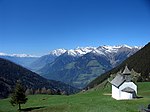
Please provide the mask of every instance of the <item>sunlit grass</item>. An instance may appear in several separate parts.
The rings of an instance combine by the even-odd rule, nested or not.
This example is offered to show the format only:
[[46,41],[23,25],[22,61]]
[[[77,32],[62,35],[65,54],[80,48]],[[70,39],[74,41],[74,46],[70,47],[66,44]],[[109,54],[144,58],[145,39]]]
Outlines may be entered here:
[[[74,95],[67,96],[51,95],[32,95],[28,96],[28,102],[24,105],[22,105],[22,108],[26,110],[30,110],[33,112],[137,112],[142,106],[146,107],[150,102],[150,91],[149,86],[150,88],[150,83],[138,83],[138,95],[143,97],[143,98],[131,100],[118,101],[112,98],[111,97],[110,92],[111,94],[111,89],[112,88],[108,87],[104,89],[99,89],[86,92],[82,92],[78,94]],[[5,100],[0,100],[0,112],[13,112],[17,111],[17,105],[16,107],[12,107],[9,102],[9,99],[3,99]]]

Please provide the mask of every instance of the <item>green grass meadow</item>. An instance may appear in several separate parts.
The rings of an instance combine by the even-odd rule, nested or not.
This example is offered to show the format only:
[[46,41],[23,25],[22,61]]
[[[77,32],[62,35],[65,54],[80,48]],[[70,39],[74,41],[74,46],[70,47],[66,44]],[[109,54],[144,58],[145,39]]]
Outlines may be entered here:
[[[138,96],[144,97],[142,98],[131,100],[124,100],[118,101],[112,98],[111,97],[111,88],[110,86],[105,88],[105,89],[98,88],[91,90],[87,92],[83,92],[73,95],[68,96],[60,95],[62,96],[56,95],[34,95],[28,96],[28,101],[26,104],[22,105],[23,112],[29,112],[27,111],[36,112],[138,112],[141,107],[147,107],[148,104],[150,104],[150,82],[145,82],[141,83],[138,83]],[[0,112],[17,112],[17,110],[18,106],[13,107],[9,102],[9,98],[1,100],[0,101]]]

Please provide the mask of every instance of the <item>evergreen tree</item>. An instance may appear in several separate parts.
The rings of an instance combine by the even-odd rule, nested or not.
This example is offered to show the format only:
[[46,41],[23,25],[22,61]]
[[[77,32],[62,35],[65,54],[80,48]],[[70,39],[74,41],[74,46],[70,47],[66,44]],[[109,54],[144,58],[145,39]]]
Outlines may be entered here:
[[49,95],[53,94],[52,93],[50,89],[49,90],[48,88],[46,93]]
[[27,89],[25,93],[26,97],[28,95],[33,95],[33,89],[31,88],[32,89]]
[[26,97],[28,95],[30,95],[30,89],[27,89],[25,92]]
[[41,90],[41,94],[46,94],[47,92],[46,88],[44,86]]
[[58,89],[56,93],[57,95],[61,95],[61,91]]
[[38,90],[35,90],[35,94],[41,94],[41,93],[40,89],[36,89]]
[[30,92],[30,94],[33,95],[34,93],[33,89],[31,87]]
[[19,80],[16,84],[16,86],[13,93],[12,94],[10,102],[13,106],[18,105],[19,106],[19,110],[21,110],[21,104],[25,104],[27,100],[25,93],[25,90],[20,81]]

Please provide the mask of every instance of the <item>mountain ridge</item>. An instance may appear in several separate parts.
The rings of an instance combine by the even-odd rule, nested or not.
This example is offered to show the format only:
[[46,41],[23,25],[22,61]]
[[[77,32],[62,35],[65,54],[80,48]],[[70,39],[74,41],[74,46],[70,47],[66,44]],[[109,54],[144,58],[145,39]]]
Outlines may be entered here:
[[116,66],[140,49],[143,47],[141,47],[124,45],[119,45],[115,46],[103,45],[105,46],[93,47],[78,47],[74,49],[66,50],[68,49],[57,49],[50,52],[46,55],[37,58],[33,57],[16,57],[18,58],[12,57],[3,57],[5,58],[29,69],[39,74],[44,77],[49,79],[61,81],[72,85],[73,86],[81,88],[85,87],[89,82],[93,80],[98,76],[108,71]]
[[[143,47],[141,46],[131,46],[124,44],[122,45],[113,45],[115,46],[108,45],[104,45],[96,47],[89,46],[87,47],[78,47],[74,49],[68,49],[68,50],[63,48],[55,49],[44,55],[46,55],[54,55],[59,56],[68,51],[76,53],[80,53],[80,55],[81,55],[91,52],[93,50],[97,49],[98,48],[102,48],[109,49],[111,52],[111,48],[112,50],[116,48],[126,47],[132,49],[132,48],[136,48],[140,49]],[[14,57],[12,56],[17,57],[40,57],[45,56],[43,55],[41,56],[32,55],[28,54],[9,54],[1,52],[0,51],[0,56],[10,56]]]
[[122,62],[125,59],[133,54],[141,48],[139,47],[131,47],[123,45],[121,46],[101,46],[97,48],[92,48],[92,50],[90,52],[86,53],[83,55],[78,55],[78,51],[76,56],[72,53],[65,53],[55,59],[56,60],[48,64],[38,71],[39,74],[44,77],[49,79],[58,80],[72,85],[76,87],[82,88],[95,78],[105,72],[106,72]]
[[140,77],[139,76],[137,80],[140,81],[150,81],[150,67],[149,69],[150,61],[150,41],[148,44],[144,46],[144,47],[128,58],[122,62],[122,63],[111,70],[105,73],[98,77],[86,86],[88,87],[86,88],[92,88],[96,85],[98,85],[105,81],[112,76],[110,75],[113,74],[114,74],[121,70],[126,66],[128,66],[130,70],[132,69],[136,72],[140,74],[141,74]]

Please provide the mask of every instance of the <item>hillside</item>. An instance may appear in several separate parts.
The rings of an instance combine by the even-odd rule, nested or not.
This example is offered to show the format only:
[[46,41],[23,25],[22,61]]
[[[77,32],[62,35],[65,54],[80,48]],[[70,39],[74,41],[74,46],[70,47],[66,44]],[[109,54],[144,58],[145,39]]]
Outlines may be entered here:
[[127,65],[130,68],[128,69],[132,69],[138,73],[141,73],[141,75],[138,80],[139,81],[150,81],[150,66],[149,68],[150,62],[150,43],[149,43],[146,45],[140,50],[133,55],[128,58],[124,61],[118,66],[111,70],[105,73],[98,77],[90,83],[87,87],[91,87],[90,88],[94,87],[94,86],[99,84],[106,80],[111,76],[109,75],[116,73],[121,70]]
[[48,80],[31,71],[16,64],[7,60],[3,59],[0,58],[0,98],[2,98],[7,97],[12,90],[17,80],[21,80],[24,85],[28,88],[38,89],[43,87],[48,88],[52,90],[58,90],[64,91],[69,94],[77,92],[77,89],[73,87],[58,81]]

